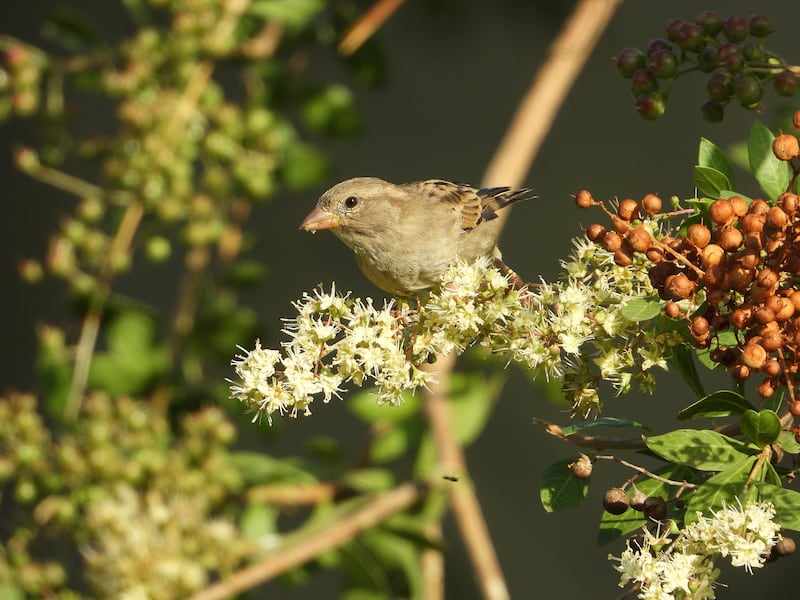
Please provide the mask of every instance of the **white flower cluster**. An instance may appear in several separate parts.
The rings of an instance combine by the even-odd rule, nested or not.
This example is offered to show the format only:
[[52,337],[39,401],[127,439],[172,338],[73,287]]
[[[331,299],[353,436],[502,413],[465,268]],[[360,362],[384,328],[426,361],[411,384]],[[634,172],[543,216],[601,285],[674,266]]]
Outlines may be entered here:
[[776,512],[770,502],[749,503],[744,509],[725,505],[710,517],[699,515],[697,521],[688,525],[672,540],[668,536],[654,535],[646,530],[640,546],[628,546],[619,558],[609,554],[609,559],[619,562],[614,568],[621,573],[620,588],[633,581],[639,586],[638,598],[645,600],[715,599],[714,586],[720,571],[713,565],[717,556],[730,557],[733,566],[743,567],[749,572],[762,566],[771,548],[779,539],[779,525],[772,520]]
[[634,379],[645,392],[652,389],[651,367],[665,368],[668,349],[682,341],[677,333],[655,333],[623,317],[620,310],[632,300],[653,294],[644,263],[625,268],[616,265],[611,254],[584,239],[575,241],[576,248],[570,260],[562,264],[567,274],[559,283],[542,283],[525,290],[512,289],[506,276],[485,257],[472,264],[456,263],[449,268],[439,288],[426,295],[415,308],[403,301],[388,303],[377,309],[370,298],[364,300],[318,290],[294,304],[299,316],[287,321],[284,331],[291,337],[280,351],[262,348],[258,341],[252,351],[245,350],[232,361],[238,380],[231,383],[230,394],[256,412],[254,421],[274,414],[310,414],[309,406],[316,395],[326,402],[341,393],[343,383],[375,384],[381,402],[401,403],[403,393],[425,385],[433,375],[419,368],[425,363],[450,352],[461,352],[474,343],[560,381],[576,413],[586,416],[600,411],[598,385],[601,380],[609,381],[619,393],[629,390]]

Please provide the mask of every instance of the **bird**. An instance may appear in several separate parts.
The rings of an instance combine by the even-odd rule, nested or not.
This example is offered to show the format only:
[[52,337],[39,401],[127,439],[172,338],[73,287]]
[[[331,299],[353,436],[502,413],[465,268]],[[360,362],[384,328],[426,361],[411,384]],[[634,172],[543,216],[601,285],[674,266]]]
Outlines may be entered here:
[[500,230],[499,213],[512,203],[536,197],[532,189],[504,187],[480,188],[438,179],[431,179],[402,184],[393,184],[375,177],[356,177],[338,183],[322,194],[315,207],[300,224],[300,229],[312,232],[329,229],[354,253],[359,268],[370,281],[383,291],[398,297],[415,296],[438,285],[449,265],[457,259],[472,262],[482,256],[489,256],[503,265],[497,243]]

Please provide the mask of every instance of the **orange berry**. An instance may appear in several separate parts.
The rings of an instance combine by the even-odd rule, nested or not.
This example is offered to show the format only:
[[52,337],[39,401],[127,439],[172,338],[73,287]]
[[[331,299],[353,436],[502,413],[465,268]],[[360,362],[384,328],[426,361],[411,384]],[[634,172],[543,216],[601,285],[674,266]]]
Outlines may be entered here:
[[735,215],[734,209],[730,201],[723,199],[718,199],[712,203],[709,209],[709,213],[712,221],[718,225],[723,225],[728,223]]
[[790,134],[780,134],[773,141],[772,147],[773,153],[778,160],[785,161],[789,161],[796,157],[800,154],[800,142],[798,142],[798,138]]

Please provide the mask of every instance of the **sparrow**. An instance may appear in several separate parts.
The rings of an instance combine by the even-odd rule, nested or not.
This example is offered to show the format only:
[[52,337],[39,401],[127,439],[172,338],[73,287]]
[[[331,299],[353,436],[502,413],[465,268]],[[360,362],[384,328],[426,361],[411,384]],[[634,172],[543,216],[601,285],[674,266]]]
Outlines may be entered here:
[[456,259],[471,262],[482,256],[489,256],[499,261],[501,257],[496,244],[500,231],[498,212],[515,202],[536,197],[530,188],[514,189],[509,187],[477,188],[468,185],[433,179],[396,185],[375,177],[358,177],[336,184],[320,197],[314,210],[301,222],[300,229],[313,232],[329,229],[351,249],[361,270],[377,287],[390,294],[403,297],[414,296],[439,284],[448,266]]

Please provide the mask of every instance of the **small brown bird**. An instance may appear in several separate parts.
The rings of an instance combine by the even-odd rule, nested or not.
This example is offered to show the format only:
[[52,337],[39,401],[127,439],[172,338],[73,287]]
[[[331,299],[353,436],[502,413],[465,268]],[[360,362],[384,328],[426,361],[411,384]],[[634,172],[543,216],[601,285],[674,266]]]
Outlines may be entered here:
[[396,185],[374,177],[359,177],[344,181],[332,187],[321,196],[315,208],[301,223],[300,228],[309,231],[331,229],[354,253],[360,269],[379,288],[394,295],[403,296],[413,295],[439,284],[449,264],[457,258],[470,262],[485,255],[501,258],[496,244],[500,229],[496,214],[511,203],[535,197],[532,190],[500,187],[482,189],[441,180],[428,180]]

